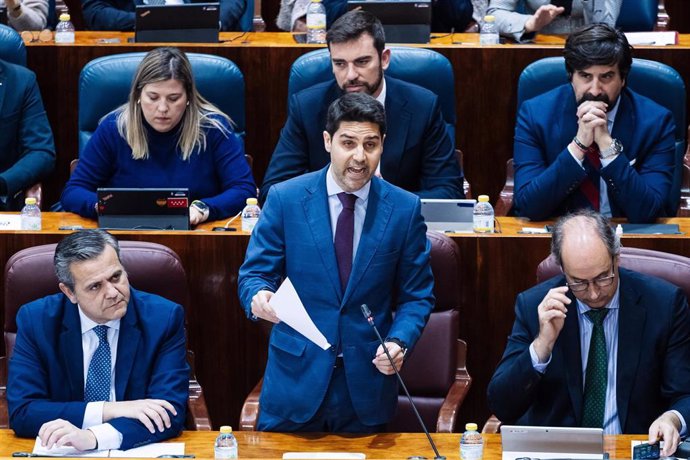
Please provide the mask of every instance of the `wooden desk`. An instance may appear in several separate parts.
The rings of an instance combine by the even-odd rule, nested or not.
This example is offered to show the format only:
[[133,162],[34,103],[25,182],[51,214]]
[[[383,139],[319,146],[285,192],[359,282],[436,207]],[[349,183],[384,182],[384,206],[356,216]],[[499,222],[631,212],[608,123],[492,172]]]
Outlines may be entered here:
[[[210,232],[217,222],[204,224],[196,231],[114,232],[120,239],[152,241],[168,246],[178,253],[186,270],[192,302],[187,311],[188,329],[190,345],[196,353],[197,375],[204,388],[212,422],[215,427],[225,424],[236,426],[243,401],[264,372],[267,341],[261,326],[246,319],[237,296],[237,276],[248,244],[248,235],[241,232]],[[550,235],[527,235],[516,233],[524,226],[537,226],[545,223],[529,223],[513,218],[498,218],[504,233],[489,235],[459,234],[452,236],[459,247],[462,266],[457,284],[462,293],[460,336],[468,342],[468,369],[474,381],[459,416],[459,430],[468,422],[477,422],[481,426],[490,414],[486,402],[486,388],[504,349],[514,318],[513,308],[517,293],[535,284],[535,273],[538,263],[549,255]],[[67,213],[44,213],[43,232],[0,232],[0,287],[4,282],[2,267],[10,256],[21,249],[36,245],[59,242],[68,232],[58,230],[60,226],[79,225],[95,228],[95,222]],[[670,219],[665,222],[679,223],[686,235],[648,236],[623,236],[623,245],[653,249],[690,256],[690,219]]]
[[[434,455],[424,434],[393,433],[365,436],[313,434],[304,435],[254,432],[237,432],[239,458],[250,458],[281,459],[284,452],[364,452],[367,459],[405,459],[413,455],[421,455],[431,459]],[[185,453],[194,455],[198,458],[213,458],[213,443],[217,432],[184,432],[181,436],[170,441],[185,442]],[[621,459],[630,458],[630,441],[634,439],[645,439],[644,435],[624,435],[620,436],[606,436],[604,447],[612,459]],[[9,457],[15,451],[32,451],[34,440],[16,438],[10,430],[0,430],[0,457]],[[452,459],[459,459],[459,434],[432,434],[440,454]],[[484,435],[484,460],[501,460],[501,446],[500,435]]]
[[[545,35],[540,36],[536,45],[507,45],[479,47],[477,34],[455,34],[433,38],[428,47],[448,57],[453,67],[456,81],[456,144],[465,154],[465,169],[475,194],[489,194],[494,203],[505,180],[505,161],[512,156],[512,144],[515,120],[518,76],[525,66],[539,58],[562,55],[563,38]],[[222,33],[220,44],[183,44],[179,46],[187,51],[221,55],[234,61],[244,73],[246,88],[247,126],[246,151],[254,156],[254,174],[259,186],[286,118],[288,77],[291,64],[299,56],[320,46],[296,44],[289,33]],[[47,203],[56,202],[69,174],[69,162],[78,155],[77,119],[78,83],[79,72],[87,62],[101,56],[119,53],[150,50],[156,45],[127,43],[132,34],[109,32],[77,32],[75,45],[60,45],[36,43],[28,44],[28,66],[36,72],[44,102],[55,137],[58,156],[55,174],[43,184]],[[681,35],[681,45],[665,47],[638,47],[634,56],[661,61],[676,68],[690,88],[690,35]],[[116,44],[98,43],[102,38],[117,38],[121,42]]]

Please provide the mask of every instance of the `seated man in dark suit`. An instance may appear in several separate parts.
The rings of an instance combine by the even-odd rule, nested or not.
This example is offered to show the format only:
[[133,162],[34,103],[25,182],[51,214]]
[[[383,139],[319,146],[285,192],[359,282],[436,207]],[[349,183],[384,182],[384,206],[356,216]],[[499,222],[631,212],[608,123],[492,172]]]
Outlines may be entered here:
[[9,63],[0,59],[0,210],[20,210],[24,203],[21,199],[22,191],[43,179],[53,171],[55,163],[55,150],[52,133],[42,101],[34,72],[21,66]]
[[590,210],[582,210],[558,221],[553,230],[552,253],[564,272],[518,295],[515,310],[516,318],[505,352],[488,387],[488,405],[503,423],[524,425],[600,427],[608,434],[649,432],[649,442],[664,439],[663,456],[673,455],[679,442],[679,434],[686,434],[690,412],[690,313],[686,296],[681,289],[662,280],[619,267],[619,239],[605,218]]
[[390,62],[390,50],[385,49],[383,28],[379,20],[370,13],[359,10],[349,12],[336,21],[328,31],[327,38],[335,81],[317,84],[294,95],[289,102],[288,117],[266,172],[259,199],[265,201],[270,188],[275,184],[308,172],[321,169],[329,163],[330,157],[324,147],[323,136],[328,106],[345,92],[365,92],[378,99],[385,107],[388,127],[385,148],[377,174],[389,182],[424,198],[464,198],[461,172],[454,153],[454,146],[443,119],[437,96],[427,89],[382,75]]
[[[81,0],[84,19],[89,30],[123,31],[134,31],[135,19],[135,5],[155,5],[188,3],[189,0],[91,0]],[[227,31],[239,30],[239,21],[246,8],[246,2],[251,0],[219,0],[220,8],[220,31]]]
[[188,391],[189,369],[186,360],[183,307],[157,296],[130,288],[127,275],[119,259],[119,246],[115,238],[103,230],[84,230],[68,236],[57,245],[54,261],[61,292],[22,306],[16,318],[18,331],[14,352],[10,360],[7,393],[11,428],[20,436],[31,437],[39,436],[44,446],[71,446],[79,450],[127,449],[177,436],[183,428]]
[[624,34],[606,25],[596,23],[568,36],[564,50],[566,69],[571,82],[524,102],[519,110],[514,143],[515,186],[514,213],[537,221],[585,207],[599,211],[606,216],[626,217],[632,222],[649,222],[668,213],[674,169],[674,118],[669,110],[625,87],[627,75],[632,65],[632,51]]

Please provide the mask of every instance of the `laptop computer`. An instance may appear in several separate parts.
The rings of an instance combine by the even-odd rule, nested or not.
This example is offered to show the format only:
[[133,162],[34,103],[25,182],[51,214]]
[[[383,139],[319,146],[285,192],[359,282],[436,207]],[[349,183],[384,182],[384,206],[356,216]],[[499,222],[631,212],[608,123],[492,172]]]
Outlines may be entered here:
[[111,229],[142,230],[190,230],[189,217],[189,191],[185,188],[98,188],[98,223],[100,228]]
[[188,3],[176,5],[136,5],[135,16],[135,42],[181,42],[204,43],[219,43],[219,3],[215,2],[208,3]]
[[432,9],[430,0],[348,0],[348,10],[361,9],[372,13],[382,22],[387,43],[429,43],[430,39]]
[[421,212],[427,226],[428,230],[444,232],[467,233],[473,232],[473,210],[476,200],[472,199],[423,199],[421,201]]
[[597,459],[601,460],[604,456],[603,439],[603,430],[599,428],[555,427],[519,426],[501,425],[502,451],[502,460],[514,460],[518,458],[561,459]]

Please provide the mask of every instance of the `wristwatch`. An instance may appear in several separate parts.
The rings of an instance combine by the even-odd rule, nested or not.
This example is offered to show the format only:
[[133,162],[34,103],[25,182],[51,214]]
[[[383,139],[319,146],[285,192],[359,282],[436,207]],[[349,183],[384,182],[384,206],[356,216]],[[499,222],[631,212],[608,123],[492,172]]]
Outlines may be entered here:
[[190,206],[194,208],[198,211],[206,218],[210,212],[208,205],[207,205],[203,202],[199,200],[194,200],[191,204]]
[[395,337],[388,337],[383,341],[386,342],[391,342],[397,344],[402,349],[403,357],[405,357],[408,348],[405,342]]
[[623,152],[623,146],[618,139],[613,139],[610,145],[607,149],[600,151],[600,159],[608,159],[618,155]]

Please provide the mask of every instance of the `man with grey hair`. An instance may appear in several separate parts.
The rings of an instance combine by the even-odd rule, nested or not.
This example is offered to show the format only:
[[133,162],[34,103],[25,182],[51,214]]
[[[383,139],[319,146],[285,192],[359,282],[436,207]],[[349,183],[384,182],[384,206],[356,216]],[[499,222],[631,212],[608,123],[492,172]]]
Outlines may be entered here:
[[605,218],[590,209],[563,217],[553,228],[552,252],[564,273],[519,294],[515,309],[516,318],[505,352],[488,387],[488,406],[504,423],[526,425],[600,427],[608,434],[649,432],[649,442],[666,441],[662,455],[669,456],[675,452],[681,434],[687,433],[686,421],[690,420],[690,314],[686,297],[680,289],[664,281],[619,267],[619,240]]
[[7,390],[10,424],[18,436],[31,437],[39,436],[44,447],[70,446],[80,451],[90,450],[127,449],[177,436],[184,426],[189,370],[186,360],[186,346],[184,330],[184,313],[182,307],[158,296],[130,288],[127,274],[120,261],[118,240],[104,230],[84,230],[69,235],[56,246],[54,263],[61,293],[45,297],[23,306],[16,317],[18,330],[14,352],[10,360]]

